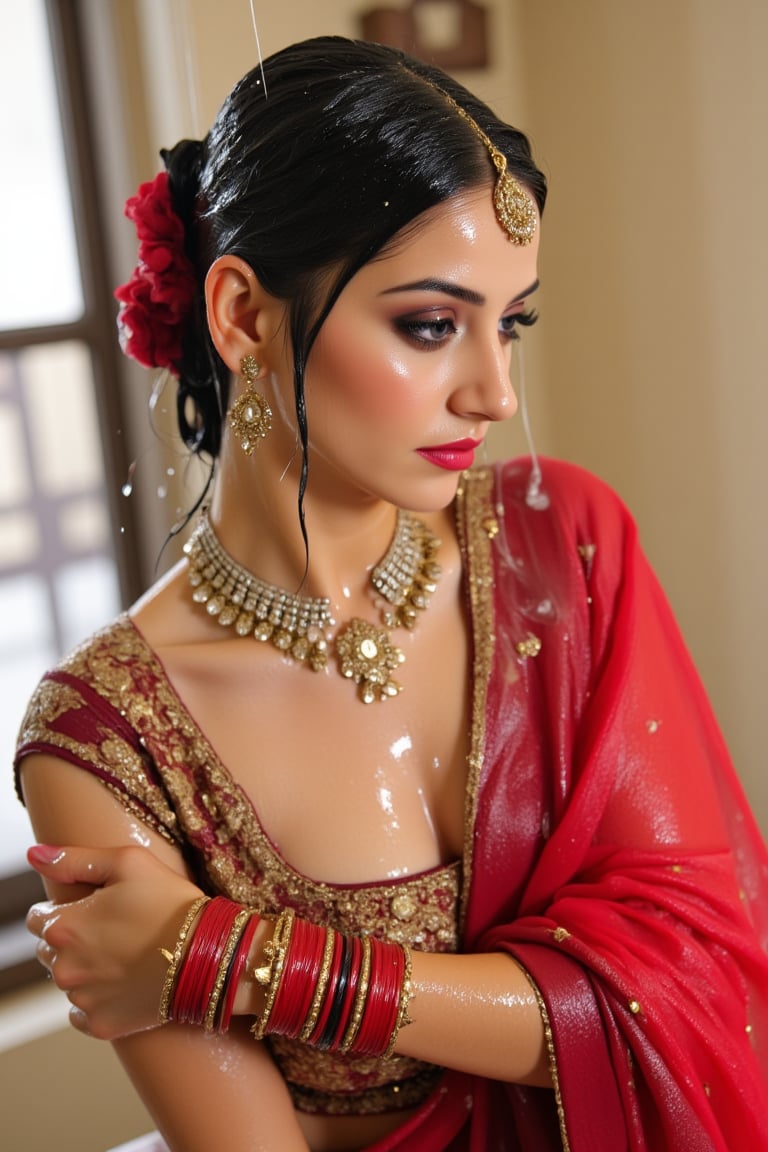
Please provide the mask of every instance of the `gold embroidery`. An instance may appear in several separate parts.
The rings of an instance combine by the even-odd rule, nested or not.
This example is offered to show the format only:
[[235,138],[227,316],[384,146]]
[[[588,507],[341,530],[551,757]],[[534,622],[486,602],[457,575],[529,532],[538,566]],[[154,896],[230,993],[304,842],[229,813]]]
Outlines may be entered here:
[[474,832],[485,741],[487,694],[494,649],[493,566],[490,541],[486,525],[493,514],[492,499],[493,473],[490,468],[481,468],[463,474],[457,493],[456,518],[458,536],[465,562],[465,577],[469,593],[473,644],[475,652],[472,687],[472,711],[466,794],[462,892],[459,924],[461,933],[465,922],[472,870]]
[[[92,726],[97,737],[89,744],[66,734],[57,727],[57,721],[68,714],[90,709],[91,705],[74,685],[47,678],[38,687],[30,702],[18,739],[18,747],[52,746],[93,767],[103,777],[105,768],[112,779],[102,780],[109,790],[132,815],[147,823],[172,843],[177,844],[176,818],[166,801],[161,789],[149,779],[143,755],[114,733],[105,720]],[[81,674],[82,647],[60,666],[63,670],[89,682],[91,677]],[[115,700],[112,704],[122,713]]]
[[540,639],[532,633],[528,632],[525,638],[515,644],[515,649],[521,658],[534,658],[541,652],[542,643]]
[[547,1007],[540,990],[530,973],[523,966],[519,965],[530,985],[535,996],[542,1019],[550,1073],[552,1081],[563,1152],[570,1152],[570,1145],[566,1123],[565,1109],[561,1091],[554,1037]]
[[288,1083],[288,1088],[296,1108],[301,1111],[326,1115],[372,1115],[408,1109],[418,1105],[436,1088],[443,1071],[440,1067],[422,1065],[423,1070],[415,1075],[394,1083],[389,1083],[367,1090],[361,1096],[356,1093],[340,1095],[313,1089],[298,1084]]
[[[250,803],[178,699],[159,662],[128,618],[122,617],[67,660],[65,670],[93,688],[131,725],[143,750],[139,754],[105,722],[95,742],[87,745],[70,740],[50,726],[64,712],[82,708],[94,709],[74,688],[47,680],[35,697],[36,717],[28,716],[24,739],[40,739],[75,754],[99,774],[125,807],[173,840],[187,842],[209,879],[205,887],[270,915],[288,906],[312,921],[348,933],[362,932],[433,952],[455,952],[458,947],[458,912],[461,871],[460,861],[415,876],[366,885],[346,886],[316,882],[292,870],[271,845]],[[366,1060],[314,1051],[298,1042],[271,1037],[270,1043],[286,1080],[304,1085],[295,1095],[299,1108],[312,1098],[315,1110],[360,1114],[410,1106],[426,1097],[440,1072],[431,1065],[402,1056]]]

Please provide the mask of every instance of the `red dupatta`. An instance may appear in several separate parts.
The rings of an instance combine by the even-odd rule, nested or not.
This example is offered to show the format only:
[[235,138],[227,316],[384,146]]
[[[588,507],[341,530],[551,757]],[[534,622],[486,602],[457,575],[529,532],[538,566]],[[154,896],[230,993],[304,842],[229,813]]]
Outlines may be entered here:
[[[468,866],[464,946],[467,951],[507,950],[530,974],[547,1026],[555,1092],[485,1081],[453,1072],[414,1117],[369,1152],[548,1152],[563,1148],[573,1152],[721,1152],[768,1147],[765,1029],[768,980],[768,859],[702,688],[661,590],[640,550],[635,525],[615,495],[589,475],[562,463],[544,462],[545,509],[525,503],[530,464],[518,460],[468,482],[461,523],[472,544],[468,586],[476,646],[495,641],[486,684],[485,732]],[[492,620],[486,593],[484,563],[492,566]]]

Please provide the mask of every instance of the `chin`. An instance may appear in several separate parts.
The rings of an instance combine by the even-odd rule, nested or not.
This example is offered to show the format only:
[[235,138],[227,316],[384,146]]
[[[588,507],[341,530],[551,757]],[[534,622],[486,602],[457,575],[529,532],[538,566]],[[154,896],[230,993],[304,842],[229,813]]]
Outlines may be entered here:
[[405,508],[415,513],[428,514],[442,511],[451,505],[455,498],[463,472],[448,472],[435,478],[430,482],[414,482],[400,498],[400,494],[390,501],[397,506]]

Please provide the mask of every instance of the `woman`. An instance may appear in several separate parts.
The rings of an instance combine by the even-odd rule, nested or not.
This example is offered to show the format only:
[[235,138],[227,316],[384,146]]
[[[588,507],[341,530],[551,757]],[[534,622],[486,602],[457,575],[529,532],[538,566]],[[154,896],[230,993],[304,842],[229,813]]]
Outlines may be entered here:
[[180,430],[188,446],[216,460],[210,507],[192,536],[187,559],[116,623],[87,643],[42,682],[23,725],[17,752],[21,785],[41,845],[30,851],[54,901],[30,911],[39,957],[71,999],[74,1026],[112,1041],[171,1149],[557,1149],[725,1149],[765,1146],[767,1099],[759,1047],[766,975],[765,854],[699,684],[624,507],[596,479],[551,461],[540,478],[525,461],[467,471],[491,423],[514,415],[508,360],[520,326],[530,325],[544,184],[523,138],[447,75],[383,47],[322,38],[281,51],[252,73],[234,89],[205,142],[184,142],[164,156],[168,170],[128,204],[140,236],[140,267],[120,293],[125,350],[178,377]]

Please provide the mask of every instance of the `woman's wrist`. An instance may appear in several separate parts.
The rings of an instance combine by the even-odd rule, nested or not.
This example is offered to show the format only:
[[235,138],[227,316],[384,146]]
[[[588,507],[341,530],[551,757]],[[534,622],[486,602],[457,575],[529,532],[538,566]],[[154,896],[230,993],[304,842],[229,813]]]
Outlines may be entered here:
[[392,1053],[400,1029],[408,1022],[407,1008],[411,992],[410,950],[388,940],[343,935],[332,927],[322,927],[296,917],[292,909],[286,909],[273,921],[264,921],[253,910],[222,897],[200,898],[189,908],[173,952],[161,949],[169,963],[160,1003],[159,1021],[201,1025],[208,1032],[227,1032],[233,1015],[253,1017],[252,1033],[258,1041],[271,1033],[297,1039],[319,1049],[375,1056]]

